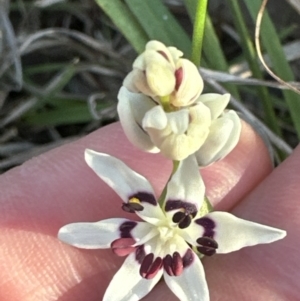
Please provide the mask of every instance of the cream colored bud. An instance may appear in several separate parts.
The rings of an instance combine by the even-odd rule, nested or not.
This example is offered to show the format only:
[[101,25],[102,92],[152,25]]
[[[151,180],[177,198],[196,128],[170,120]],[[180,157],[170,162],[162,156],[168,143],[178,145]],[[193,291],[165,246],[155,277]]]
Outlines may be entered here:
[[186,59],[180,59],[177,63],[177,69],[175,73],[176,79],[176,83],[175,90],[172,94],[170,98],[170,102],[173,106],[178,107],[188,106],[195,102],[201,93],[203,89],[203,81],[196,66],[193,63]]
[[144,129],[149,135],[151,140],[164,156],[173,160],[182,160],[197,151],[205,141],[209,133],[209,127],[211,122],[209,109],[201,103],[200,104],[186,109],[182,109],[175,112],[167,113],[163,111],[162,107],[157,106],[148,111],[145,115],[142,125]]

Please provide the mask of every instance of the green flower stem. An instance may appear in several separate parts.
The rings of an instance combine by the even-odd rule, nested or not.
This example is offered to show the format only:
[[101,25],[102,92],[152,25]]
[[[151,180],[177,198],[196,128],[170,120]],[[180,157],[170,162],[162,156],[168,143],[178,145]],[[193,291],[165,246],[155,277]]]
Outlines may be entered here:
[[172,110],[170,104],[170,95],[166,95],[168,96],[164,96],[160,97],[160,102],[165,112],[171,112]]
[[199,67],[200,66],[201,56],[202,47],[204,35],[205,21],[206,17],[208,0],[198,0],[197,6],[193,31],[192,44],[192,53],[191,60],[195,65]]
[[[173,168],[170,176],[160,196],[158,200],[158,202],[161,208],[163,208],[165,202],[167,191],[167,186],[172,177],[179,167],[180,161],[177,161],[173,160]],[[214,209],[206,195],[204,198],[204,201],[197,215],[201,217],[204,216],[210,212],[212,212]]]
[[176,172],[179,166],[180,162],[180,161],[173,160],[172,163],[173,161],[173,167],[172,171],[171,176]]
[[167,186],[173,175],[177,170],[180,163],[180,161],[177,161],[173,160],[172,163],[173,161],[173,166],[171,174],[161,194],[158,200],[158,203],[162,209],[164,204],[167,191]]
[[198,215],[202,217],[203,216],[204,216],[210,212],[212,212],[214,209],[207,196],[205,196],[204,201],[201,208],[200,209]]

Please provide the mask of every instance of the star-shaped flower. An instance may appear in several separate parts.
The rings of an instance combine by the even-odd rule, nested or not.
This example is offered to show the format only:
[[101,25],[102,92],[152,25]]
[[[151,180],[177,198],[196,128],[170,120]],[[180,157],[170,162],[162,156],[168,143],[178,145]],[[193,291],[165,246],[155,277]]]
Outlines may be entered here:
[[198,255],[205,255],[210,256],[216,253],[226,253],[238,250],[244,247],[259,244],[270,243],[283,238],[286,234],[285,231],[244,220],[225,212],[212,212],[203,215],[201,208],[203,204],[205,188],[197,166],[195,157],[191,156],[181,162],[168,183],[166,194],[161,207],[155,197],[153,188],[147,179],[132,170],[121,161],[109,155],[88,150],[85,155],[86,161],[96,174],[120,196],[123,202],[122,209],[136,214],[144,221],[135,221],[124,218],[114,218],[92,223],[77,223],[66,225],[60,229],[58,236],[62,241],[74,246],[87,249],[106,248],[111,248],[114,253],[120,256],[128,255],[124,263],[112,280],[104,296],[103,301],[137,301],[147,295],[163,275],[166,283],[173,293],[182,301],[209,301],[209,294],[203,267]]

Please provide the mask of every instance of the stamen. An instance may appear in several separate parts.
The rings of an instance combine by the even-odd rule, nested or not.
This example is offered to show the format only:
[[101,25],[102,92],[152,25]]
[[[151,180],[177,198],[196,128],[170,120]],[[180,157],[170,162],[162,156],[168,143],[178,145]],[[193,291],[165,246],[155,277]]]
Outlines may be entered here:
[[135,213],[135,211],[141,211],[145,208],[139,203],[135,203],[137,202],[129,203],[131,202],[124,204],[122,205],[122,209],[126,212],[131,213]]
[[153,262],[154,256],[154,255],[155,254],[151,253],[147,255],[146,255],[141,265],[140,270],[140,274],[143,278],[148,279],[152,279],[157,274],[161,267],[163,262],[161,258],[159,257],[157,257]]
[[135,203],[140,204],[140,200],[138,198],[134,197],[133,197],[129,199],[129,203],[132,203],[130,204]]
[[140,274],[144,279],[153,262],[154,256],[154,255],[155,254],[151,253],[147,255],[146,255],[141,265],[140,270]]
[[178,223],[182,221],[185,217],[186,216],[184,212],[179,211],[177,212],[173,215],[172,221],[175,223]]
[[140,203],[147,203],[156,206],[157,204],[157,202],[154,196],[154,195],[151,194],[146,192],[139,192],[129,197],[128,203],[124,203],[122,206],[122,208],[125,212],[134,213],[137,211],[142,211],[144,208],[142,204]]
[[135,240],[131,238],[121,238],[116,240],[111,243],[111,248],[114,254],[115,254],[122,257],[125,256],[129,254],[135,250],[135,247],[131,246],[135,244]]
[[168,254],[168,255],[164,257],[163,261],[163,265],[164,269],[169,276],[174,276],[173,270],[172,268],[172,264],[173,260],[171,255]]
[[179,228],[182,229],[187,228],[191,223],[192,219],[191,215],[187,215],[186,212],[178,211],[173,216],[172,220],[174,223],[178,223]]
[[192,219],[190,215],[187,215],[178,225],[180,229],[184,229],[188,227],[189,227],[189,226],[191,223]]
[[181,275],[181,274],[183,270],[183,261],[179,253],[178,252],[174,252],[173,256],[172,269],[175,276],[177,276]]
[[197,249],[199,252],[207,256],[211,256],[215,254],[216,252],[217,247],[218,249],[218,244],[215,240],[210,237],[201,237],[197,239],[197,243],[198,243],[202,246],[198,246]]
[[161,269],[162,265],[162,258],[158,257],[154,260],[154,261],[147,273],[147,275],[143,278],[149,279],[153,279],[160,269]]
[[201,253],[207,256],[211,256],[215,254],[216,253],[216,249],[202,246],[198,246],[200,247],[197,247],[197,250]]
[[203,246],[208,247],[209,247],[217,249],[218,247],[218,243],[213,239],[209,237],[201,237],[197,239],[197,243]]
[[169,254],[164,257],[163,262],[164,269],[169,276],[178,276],[182,274],[183,268],[184,267],[183,260],[179,253],[178,252],[174,252],[173,255],[173,257]]

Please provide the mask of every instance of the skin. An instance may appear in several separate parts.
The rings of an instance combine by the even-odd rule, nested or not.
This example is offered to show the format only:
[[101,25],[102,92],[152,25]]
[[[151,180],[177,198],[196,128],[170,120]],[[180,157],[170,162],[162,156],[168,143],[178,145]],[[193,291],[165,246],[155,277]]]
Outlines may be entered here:
[[[168,178],[171,168],[170,162],[159,155],[145,153],[132,147],[123,134],[119,124],[114,124],[97,131],[75,142],[61,147],[28,161],[24,164],[9,171],[0,177],[0,228],[0,300],[5,301],[19,300],[26,301],[95,301],[101,300],[108,283],[124,259],[116,256],[109,250],[80,250],[62,243],[56,238],[57,232],[61,226],[72,222],[87,221],[96,221],[107,218],[124,216],[134,219],[134,215],[124,213],[121,209],[121,202],[117,195],[94,174],[84,161],[83,157],[84,149],[89,148],[116,156],[126,162],[129,166],[149,179],[158,195]],[[300,263],[298,255],[300,247],[299,220],[300,210],[299,202],[300,188],[300,148],[273,172],[267,151],[262,141],[249,126],[244,125],[239,145],[225,159],[202,170],[209,197],[218,210],[228,210],[240,217],[271,226],[287,230],[288,235],[285,239],[269,245],[263,245],[247,248],[230,254],[218,255],[203,259],[212,301],[223,300],[290,301],[299,300],[298,280],[300,275]],[[168,301],[177,300],[162,280],[144,300],[161,300]]]

